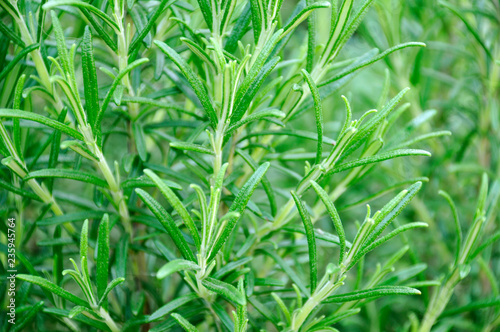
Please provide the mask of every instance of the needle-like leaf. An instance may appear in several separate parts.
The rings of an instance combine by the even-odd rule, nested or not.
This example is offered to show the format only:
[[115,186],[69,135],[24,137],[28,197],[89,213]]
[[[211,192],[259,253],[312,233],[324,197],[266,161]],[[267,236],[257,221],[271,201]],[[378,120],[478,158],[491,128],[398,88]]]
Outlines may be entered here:
[[146,192],[141,189],[136,189],[136,192],[143,201],[153,213],[166,230],[172,239],[184,258],[191,261],[196,262],[195,256],[189,247],[181,232],[170,215],[168,213],[159,203]]
[[305,228],[308,245],[309,257],[310,276],[310,280],[311,292],[314,292],[316,290],[317,282],[317,275],[318,271],[317,264],[318,259],[317,256],[316,241],[314,231],[314,227],[311,221],[310,216],[303,203],[294,191],[292,191],[291,194],[294,200]]

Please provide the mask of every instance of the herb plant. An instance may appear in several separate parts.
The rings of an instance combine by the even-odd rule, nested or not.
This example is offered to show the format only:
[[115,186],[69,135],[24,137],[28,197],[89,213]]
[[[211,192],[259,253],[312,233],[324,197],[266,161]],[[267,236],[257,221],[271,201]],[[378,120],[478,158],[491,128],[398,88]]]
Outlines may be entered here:
[[[2,331],[343,331],[425,331],[436,330],[495,331],[500,324],[498,204],[500,193],[498,88],[500,59],[498,39],[500,16],[499,3],[483,1],[465,8],[449,3],[375,0],[312,1],[234,0],[160,1],[0,0],[0,131],[2,223],[2,249],[16,248],[16,324],[2,324]],[[8,284],[8,255],[1,255],[0,272]],[[2,287],[2,297],[7,304],[12,296]],[[14,217],[15,240],[9,228]],[[2,322],[8,320],[8,311],[2,311]]]

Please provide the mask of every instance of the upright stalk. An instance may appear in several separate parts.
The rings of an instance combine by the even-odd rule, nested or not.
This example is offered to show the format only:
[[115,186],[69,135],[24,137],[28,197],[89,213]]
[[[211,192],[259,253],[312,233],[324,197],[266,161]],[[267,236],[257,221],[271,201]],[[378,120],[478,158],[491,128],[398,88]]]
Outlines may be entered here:
[[437,291],[434,293],[432,298],[428,306],[422,322],[419,328],[418,332],[429,332],[434,325],[437,319],[441,314],[445,308],[453,294],[454,288],[460,280],[460,274],[458,268],[455,268],[454,270],[443,286]]

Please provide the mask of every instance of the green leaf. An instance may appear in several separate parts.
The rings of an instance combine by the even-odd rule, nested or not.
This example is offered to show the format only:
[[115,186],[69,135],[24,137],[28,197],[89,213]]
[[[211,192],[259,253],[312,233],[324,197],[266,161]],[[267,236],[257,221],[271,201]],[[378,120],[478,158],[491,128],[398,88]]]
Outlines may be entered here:
[[[275,61],[276,57],[268,63],[266,63],[268,58],[278,42],[284,30],[281,29],[276,32],[273,35],[264,46],[239,88],[235,97],[235,103],[236,107],[232,114],[237,114],[234,119],[231,117],[231,122],[234,123],[240,120],[243,115],[246,111],[244,105],[248,105],[255,95],[263,81],[272,70],[276,64],[272,65]],[[239,105],[241,102],[241,108]]]
[[213,277],[217,279],[221,279],[231,272],[239,267],[244,265],[251,261],[254,257],[246,257],[239,260],[227,263],[223,267],[213,274]]
[[303,203],[294,191],[292,191],[291,194],[294,200],[300,216],[304,225],[308,246],[309,256],[310,278],[311,294],[316,290],[317,282],[317,275],[318,271],[317,264],[318,261],[317,256],[316,241],[314,231],[314,227],[311,221],[310,216]]
[[[318,30],[316,22],[317,20],[317,16],[314,12],[309,15],[307,24],[308,38],[308,44],[306,62],[306,69],[309,73],[313,70],[317,41],[317,36]],[[309,5],[313,4],[313,0],[307,0],[305,5]]]
[[88,219],[86,219],[83,224],[81,232],[80,241],[80,259],[81,265],[82,275],[85,279],[85,289],[82,290],[90,289],[91,286],[90,275],[88,267],[88,230]]
[[41,247],[50,246],[54,246],[54,247],[58,246],[69,245],[73,245],[74,243],[73,239],[69,237],[60,237],[58,238],[41,240],[37,242],[37,245]]
[[139,156],[142,161],[146,161],[147,159],[147,148],[145,138],[144,129],[141,123],[134,122],[132,126],[133,130],[136,147],[139,154]]
[[[72,318],[72,319],[76,321],[81,322],[87,325],[94,327],[99,330],[106,331],[111,331],[108,326],[104,323],[100,321],[93,319],[90,318],[83,315],[78,315]],[[61,317],[69,317],[70,311],[71,310],[67,310],[55,308],[44,308],[43,311],[44,313],[55,316],[56,318]]]
[[272,292],[271,295],[277,304],[281,311],[283,313],[286,320],[287,324],[290,324],[291,322],[291,316],[289,311],[287,307],[283,301],[276,293]]
[[88,10],[101,19],[107,24],[111,27],[117,32],[120,30],[118,26],[114,21],[114,20],[104,13],[97,8],[86,2],[74,0],[53,0],[43,5],[43,10],[47,10],[53,8],[58,8],[62,6],[74,6],[78,8]]
[[466,238],[461,249],[459,257],[459,264],[463,264],[470,260],[470,255],[475,246],[479,240],[481,236],[481,231],[483,224],[485,220],[485,210],[486,200],[488,192],[488,176],[484,173],[483,173],[480,190],[479,189],[478,200],[474,217],[473,222],[469,230]]
[[47,290],[52,293],[61,297],[71,302],[84,307],[91,309],[90,305],[85,301],[60,287],[45,279],[37,276],[28,275],[22,274],[18,274],[15,278],[22,280],[35,284]]
[[54,31],[59,59],[62,65],[62,68],[64,72],[64,75],[71,73],[70,65],[70,61],[64,35],[63,30],[56,13],[53,11],[51,11],[52,24]]
[[[272,135],[275,136],[289,136],[296,137],[301,139],[317,141],[317,134],[313,132],[300,130],[286,130],[280,129],[282,130],[268,130],[258,131],[247,133],[247,135],[241,138],[240,141],[246,140],[251,137]],[[326,136],[322,137],[323,142],[329,144],[334,145],[336,144],[335,140],[331,139]]]
[[346,76],[370,65],[378,61],[383,59],[389,55],[399,50],[404,49],[410,47],[426,47],[426,44],[418,42],[409,42],[407,43],[399,44],[388,49],[378,55],[373,57],[368,60],[364,61],[359,64],[355,66],[350,66],[333,77],[329,79],[318,84],[318,88],[319,87],[325,86],[333,82],[337,81]]
[[330,3],[326,1],[320,1],[309,5],[305,8],[298,14],[289,21],[287,25],[283,28],[284,31],[281,38],[282,38],[288,34],[292,31],[310,15],[315,9],[324,8],[328,8],[330,7]]
[[117,286],[125,281],[125,278],[121,277],[120,277],[112,280],[108,285],[100,298],[98,305],[101,306],[105,303],[106,303],[108,294]]
[[24,119],[37,122],[52,128],[60,131],[72,137],[84,141],[83,135],[74,129],[60,122],[40,115],[35,113],[20,110],[16,109],[0,109],[0,117],[13,118]]
[[172,313],[172,315],[171,315],[182,327],[186,332],[198,332],[198,331],[194,325],[193,325],[186,319],[180,315],[176,313]]
[[240,305],[246,305],[246,299],[244,295],[235,287],[229,284],[213,278],[208,277],[202,281],[203,286],[205,286],[208,290],[212,291],[233,302]]
[[129,47],[128,55],[131,55],[139,48],[141,43],[151,30],[153,26],[156,21],[164,11],[178,0],[162,0],[159,5],[155,6],[154,11],[147,23],[143,28],[136,36],[133,40]]
[[6,37],[16,44],[23,48],[27,47],[26,46],[23,41],[13,30],[8,27],[1,21],[0,22],[0,32]]
[[337,173],[354,168],[371,164],[387,160],[405,156],[431,156],[430,152],[424,150],[414,149],[400,149],[377,154],[377,155],[362,158],[349,162],[344,163],[334,167],[325,174],[329,175]]
[[[231,125],[233,126],[241,120],[244,115],[248,110],[251,103],[265,80],[277,65],[280,60],[280,57],[275,57],[266,63],[262,63],[263,67],[260,67],[261,63],[257,61],[266,61],[259,56],[256,62],[242,83],[236,95],[236,100],[234,109],[231,115]],[[248,80],[251,74],[253,78],[253,82]],[[258,73],[254,71],[259,70]]]
[[197,248],[199,251],[201,244],[201,242],[199,234],[195,224],[187,210],[180,200],[164,181],[157,176],[153,171],[147,169],[143,171],[156,185],[164,196],[179,215],[189,230]]
[[330,296],[323,302],[330,303],[341,303],[354,301],[366,299],[378,298],[383,296],[394,295],[419,295],[422,293],[418,290],[413,288],[401,286],[381,286],[373,288],[364,290],[355,291],[348,293]]
[[267,117],[271,117],[282,118],[286,116],[286,114],[276,109],[265,109],[253,113],[245,117],[241,120],[231,125],[226,131],[225,136],[229,136],[236,130],[242,126],[246,124],[251,122],[256,121],[263,119]]
[[181,71],[184,75],[195,92],[208,117],[213,128],[217,126],[218,121],[216,112],[214,108],[207,92],[201,81],[191,68],[181,56],[174,50],[164,43],[160,41],[155,41],[155,43],[176,65]]
[[[226,308],[220,305],[219,303],[215,302],[213,305],[213,310],[217,318],[220,320],[227,331],[234,331],[235,327],[233,322],[230,317],[226,311]],[[237,305],[238,308],[241,305]]]
[[210,31],[212,30],[213,21],[211,3],[209,0],[197,0],[198,3],[203,16],[206,23]]
[[446,192],[442,190],[441,190],[437,193],[441,196],[446,200],[451,210],[454,221],[455,227],[456,248],[455,249],[456,253],[455,254],[455,264],[459,263],[458,262],[461,245],[463,236],[462,232],[459,218],[455,203],[454,202],[450,195]]
[[216,66],[214,62],[211,58],[210,55],[197,44],[191,40],[186,38],[180,38],[181,41],[186,44],[187,47],[199,58],[208,65],[214,70],[215,70]]
[[85,103],[87,119],[92,128],[95,128],[95,123],[99,109],[99,102],[98,89],[97,76],[94,57],[93,42],[92,35],[88,26],[86,25],[81,48],[82,54],[82,70],[84,86]]
[[333,55],[330,59],[332,60],[349,39],[352,35],[357,29],[361,22],[363,18],[366,14],[371,6],[375,0],[365,0],[359,7],[358,11],[354,15],[349,22],[349,24],[346,29],[342,33],[341,37],[336,44],[334,50]]
[[[144,176],[140,176],[140,177],[128,179],[124,181],[120,184],[121,188],[126,189],[130,188],[145,187],[155,187],[156,185],[153,181]],[[182,188],[180,185],[172,181],[164,179],[161,180],[168,186],[175,189],[181,190]]]
[[14,325],[8,330],[10,331],[23,331],[23,327],[24,328],[34,319],[36,314],[43,308],[44,302],[40,301],[35,304],[36,305],[31,305],[31,307],[27,313],[23,315],[20,319],[16,320]]
[[295,272],[290,266],[290,265],[285,262],[278,254],[273,251],[266,250],[262,250],[265,254],[273,258],[276,262],[289,277],[297,286],[303,294],[304,295],[309,297],[310,296],[310,292],[309,291]]
[[264,20],[266,20],[266,18],[261,16],[264,14],[261,1],[257,0],[250,0],[252,19],[252,27],[254,38],[255,45],[256,44],[258,44],[259,38],[261,34],[265,24]]
[[181,259],[178,259],[171,261],[166,264],[159,269],[157,273],[157,278],[159,279],[163,279],[174,273],[187,270],[200,270],[200,267],[196,264],[191,261],[189,261]]
[[157,320],[161,318],[185,304],[191,301],[198,299],[198,295],[197,294],[193,292],[194,293],[189,293],[178,297],[161,307],[150,315],[149,319],[149,323]]
[[[52,133],[52,138],[49,158],[48,165],[47,165],[49,169],[55,168],[57,166],[59,159],[60,146],[61,138],[61,131],[56,131]],[[67,113],[65,108],[59,115],[58,120],[63,123]],[[53,179],[50,179],[45,182],[50,192],[52,192],[53,186]]]
[[[276,216],[277,211],[277,207],[275,195],[272,187],[270,182],[267,177],[265,174],[261,181],[264,189],[268,198],[272,217]],[[240,149],[236,149],[236,151],[245,161],[252,169],[254,172],[258,167],[258,165],[249,154],[244,151]]]
[[[131,17],[135,27],[137,31],[142,32],[145,26],[148,22],[148,13],[146,9],[142,6],[135,6],[131,5],[133,6],[129,6],[129,14]],[[152,34],[149,30],[142,39],[142,43],[147,49],[151,48],[152,44]],[[133,54],[129,49],[129,55]],[[140,41],[137,45],[141,45]],[[127,0],[130,1],[132,0]]]
[[399,148],[406,147],[425,140],[444,136],[450,136],[452,133],[449,131],[436,131],[438,132],[433,132],[421,135],[418,136],[412,139],[405,142],[400,143],[393,147],[394,149]]
[[342,4],[334,24],[331,25],[331,29],[327,44],[326,45],[322,55],[321,56],[322,60],[326,62],[335,56],[343,31],[344,33],[344,28],[347,23],[349,17],[352,9],[353,0],[345,0]]
[[225,226],[220,236],[214,244],[210,251],[209,260],[210,262],[215,257],[226,241],[229,237],[233,230],[237,222],[243,213],[253,193],[267,171],[271,163],[266,162],[259,167],[250,178],[244,185],[238,193],[233,202],[228,212],[237,212],[240,217],[234,217],[229,220]]
[[37,226],[46,226],[64,224],[62,223],[77,221],[82,221],[85,219],[99,219],[103,217],[105,211],[81,211],[83,212],[67,213],[61,216],[56,216],[43,219],[37,222]]
[[494,57],[484,41],[483,40],[479,34],[479,32],[468,22],[466,18],[460,11],[460,10],[447,2],[443,1],[440,1],[439,4],[447,8],[461,20],[472,35],[480,45],[483,49],[488,57],[493,61]]
[[[243,332],[247,331],[248,319],[248,313],[247,306],[246,304],[244,305],[238,305],[237,308],[236,312],[233,312],[235,329],[234,327],[234,332]],[[243,294],[245,294],[245,284],[243,278],[239,280],[238,285],[238,290]]]
[[88,219],[86,219],[83,224],[80,237],[80,258],[87,257],[88,253]]
[[173,148],[180,150],[192,151],[201,153],[206,154],[212,155],[214,154],[213,150],[210,149],[200,145],[186,142],[171,142],[170,145]]
[[[233,26],[231,33],[227,39],[224,47],[226,51],[230,53],[234,53],[238,45],[238,41],[240,41],[247,30],[246,30],[251,20],[252,11],[251,10],[251,5],[252,1],[250,1],[245,7]],[[255,26],[256,30],[259,27]]]
[[319,164],[321,160],[322,156],[322,150],[323,140],[322,142],[323,134],[323,116],[322,103],[320,95],[317,87],[310,74],[306,70],[302,70],[301,72],[308,85],[312,95],[314,101],[315,115],[316,124],[317,130],[317,149],[315,161],[315,164]]
[[357,263],[364,255],[364,250],[370,247],[378,237],[384,230],[402,211],[409,203],[421,188],[422,184],[421,182],[417,182],[405,190],[404,190],[381,209],[376,216],[374,214],[374,225],[370,234],[366,236],[366,238],[363,242],[361,247],[358,252],[352,260],[348,268],[349,269]]
[[[53,252],[53,281],[54,279],[56,285],[60,285],[62,280],[63,275],[62,274],[64,264],[63,261],[64,254],[63,253],[62,246],[53,246],[52,250]],[[62,239],[61,238],[61,228],[59,225],[55,227],[54,234],[54,240]]]
[[81,306],[74,306],[70,311],[68,315],[68,317],[72,319],[76,316],[82,313],[86,310],[86,308]]
[[447,310],[443,312],[439,317],[442,318],[452,316],[456,316],[462,313],[474,311],[484,308],[494,307],[498,308],[500,305],[500,296],[495,298],[490,298],[482,300],[472,302],[460,307]]
[[[339,237],[316,227],[314,230],[316,239],[319,240],[331,243],[340,246],[340,242]],[[282,228],[284,231],[306,235],[306,230],[302,227],[293,227],[287,226],[289,227],[284,227]],[[350,248],[352,244],[350,242],[346,241],[346,248]]]
[[146,192],[140,189],[136,189],[136,192],[143,201],[153,213],[166,230],[172,239],[184,258],[191,261],[196,262],[196,259],[193,253],[189,247],[181,232],[170,215],[168,213],[159,203]]
[[102,39],[114,52],[118,52],[118,48],[115,42],[110,36],[110,35],[92,15],[87,9],[80,7],[80,10],[85,17],[94,28]]
[[120,84],[116,87],[116,88],[113,94],[113,101],[114,101],[116,105],[120,106],[121,104],[121,102],[125,88],[126,87]]
[[108,186],[106,181],[94,175],[80,171],[73,170],[69,169],[44,169],[42,170],[34,171],[27,174],[23,181],[31,179],[40,178],[62,178],[74,180],[82,182],[90,183],[100,187],[107,188]]
[[121,71],[118,74],[115,78],[111,86],[106,95],[102,105],[96,117],[95,128],[97,138],[99,143],[101,139],[101,123],[105,113],[112,98],[116,89],[120,84],[122,80],[129,72],[145,63],[150,60],[146,58],[136,60],[129,64]]
[[109,219],[108,214],[104,214],[100,224],[99,224],[97,244],[97,262],[96,260],[97,267],[96,269],[97,273],[96,282],[97,290],[97,294],[98,298],[101,298],[105,292],[108,282],[109,260],[110,245],[109,240],[110,231],[109,226]]
[[428,223],[418,222],[412,222],[414,223],[409,223],[399,227],[394,230],[386,235],[381,237],[368,245],[361,250],[355,257],[352,261],[356,261],[377,247],[385,243],[396,236],[405,231],[417,228],[423,228],[428,227]]
[[2,188],[16,194],[20,196],[39,201],[42,201],[37,195],[29,191],[25,190],[24,190],[9,183],[4,181],[5,180],[0,179],[0,188]]
[[62,149],[66,149],[68,148],[74,151],[80,155],[94,162],[98,163],[99,161],[97,156],[88,149],[87,145],[79,141],[75,140],[67,140],[63,142],[58,146]]
[[500,230],[495,233],[484,240],[483,241],[481,245],[471,254],[469,259],[471,260],[478,256],[484,249],[493,244],[497,241],[500,240]]
[[352,316],[358,314],[361,310],[361,308],[358,308],[354,309],[350,309],[332,314],[327,317],[323,320],[318,323],[319,324],[314,326],[316,327],[327,327],[332,325],[341,320]]
[[478,200],[475,213],[474,218],[475,219],[486,214],[486,210],[485,209],[486,205],[486,201],[488,193],[488,176],[485,172],[484,174],[483,172],[481,180],[481,185],[479,191]]
[[312,186],[323,203],[333,223],[334,228],[338,235],[340,244],[339,265],[343,260],[346,248],[346,239],[344,229],[340,218],[336,209],[327,192],[322,188],[315,182],[311,181]]
[[279,325],[280,321],[269,308],[258,301],[256,297],[249,297],[248,301],[251,303],[252,307],[253,307],[263,316],[269,321],[276,327],[276,331],[277,330],[281,329]]
[[[13,119],[13,130],[12,128],[13,136],[13,141],[16,151],[22,160],[24,152],[22,146],[21,128],[19,119]],[[14,91],[13,105],[12,109],[19,109],[21,106],[21,102],[22,94],[25,82],[26,77],[25,73],[19,77],[19,78]],[[60,112],[60,117],[64,113],[65,116],[65,112]]]
[[348,156],[360,146],[364,143],[369,136],[380,124],[389,114],[396,106],[406,93],[410,89],[408,88],[404,89],[388,102],[380,112],[378,112],[361,126],[357,132],[351,140],[348,147],[344,153],[344,156]]
[[118,244],[117,243],[116,255],[115,253],[116,259],[115,257],[116,265],[116,275],[124,278],[126,276],[127,272],[128,247],[129,245],[129,234],[123,234]]

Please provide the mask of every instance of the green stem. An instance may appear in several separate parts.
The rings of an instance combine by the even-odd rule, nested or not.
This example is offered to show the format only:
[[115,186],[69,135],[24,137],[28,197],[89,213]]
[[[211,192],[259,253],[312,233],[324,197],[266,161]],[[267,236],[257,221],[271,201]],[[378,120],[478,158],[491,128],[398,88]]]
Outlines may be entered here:
[[[318,287],[318,288],[306,302],[301,308],[296,310],[293,315],[291,325],[287,331],[292,332],[299,331],[299,330],[313,310],[327,297],[340,287],[343,283],[344,276],[340,275],[335,282],[329,278],[322,287]],[[330,276],[325,275],[326,279]]]
[[94,151],[98,158],[98,166],[100,170],[105,178],[108,184],[115,204],[118,208],[118,211],[125,228],[126,232],[131,236],[133,235],[132,225],[131,224],[129,212],[123,192],[120,188],[104,156],[94,141]]
[[429,332],[435,323],[437,319],[441,314],[445,308],[450,299],[453,294],[454,288],[460,280],[460,273],[456,267],[450,276],[445,283],[437,292],[435,292],[430,302],[418,331],[421,332]]

